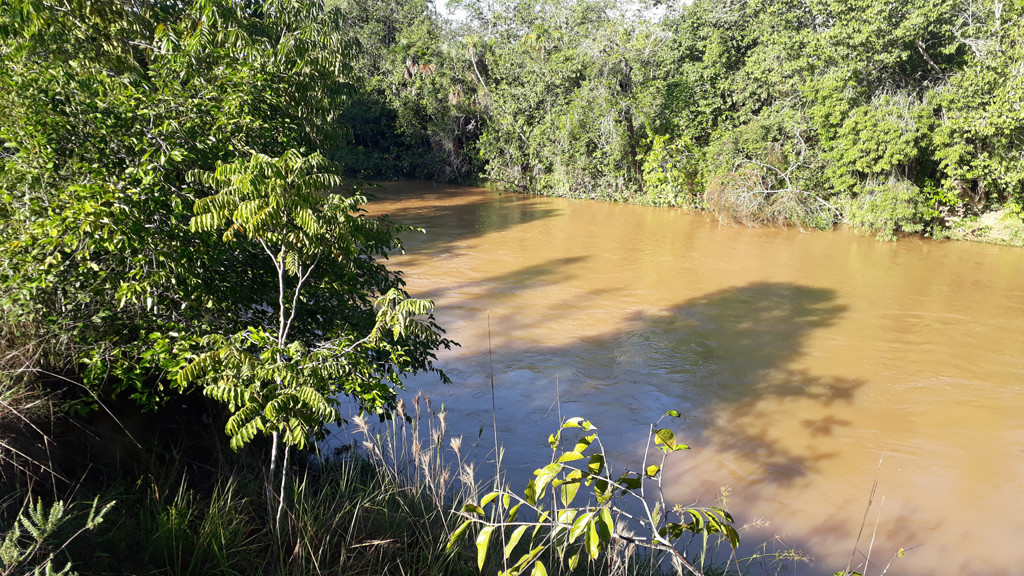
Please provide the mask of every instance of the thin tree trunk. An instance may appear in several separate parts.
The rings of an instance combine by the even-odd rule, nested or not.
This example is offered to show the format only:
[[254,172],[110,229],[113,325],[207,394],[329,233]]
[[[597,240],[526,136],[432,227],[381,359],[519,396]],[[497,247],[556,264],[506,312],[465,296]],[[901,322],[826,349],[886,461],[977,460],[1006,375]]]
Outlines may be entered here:
[[[272,444],[271,457],[267,482],[267,499],[268,517],[273,516],[274,504],[274,492],[273,487],[275,475],[278,449],[278,434],[276,431],[272,433]],[[275,523],[274,530],[275,535],[279,540],[279,528]]]
[[284,509],[286,481],[288,474],[288,468],[290,451],[290,447],[286,444],[284,448],[284,453],[281,474],[282,475],[280,487],[279,500],[275,522],[275,530],[277,530],[279,535],[280,531],[281,517]]

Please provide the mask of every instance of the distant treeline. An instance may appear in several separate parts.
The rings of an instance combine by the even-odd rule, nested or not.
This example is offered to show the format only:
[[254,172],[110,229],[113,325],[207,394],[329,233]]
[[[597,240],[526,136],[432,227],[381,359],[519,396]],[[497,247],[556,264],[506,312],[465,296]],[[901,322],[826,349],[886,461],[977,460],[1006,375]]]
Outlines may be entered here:
[[417,176],[458,182],[480,177],[518,190],[573,197],[602,198],[713,210],[722,217],[750,224],[792,223],[823,229],[842,221],[889,238],[898,232],[968,235],[987,211],[1019,224],[1024,203],[1024,2],[995,0],[696,0],[691,4],[623,5],[608,0],[458,0],[449,4],[454,18],[440,18],[425,1],[342,0],[341,10],[349,18],[362,49],[355,65],[358,94],[342,115],[352,137],[336,157],[353,171],[372,176]]

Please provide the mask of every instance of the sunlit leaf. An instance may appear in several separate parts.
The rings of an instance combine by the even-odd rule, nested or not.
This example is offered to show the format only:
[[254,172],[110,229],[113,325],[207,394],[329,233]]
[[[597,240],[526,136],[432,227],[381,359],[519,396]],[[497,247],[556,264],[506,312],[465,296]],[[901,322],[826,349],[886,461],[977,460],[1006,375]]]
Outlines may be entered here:
[[464,520],[451,535],[446,549],[449,553],[459,544],[472,523],[472,520]]
[[585,542],[585,548],[591,558],[596,560],[599,556],[602,550],[602,544],[597,529],[597,521],[592,519],[586,523]]
[[476,544],[478,560],[478,569],[482,571],[485,562],[491,534],[495,527],[488,525],[481,529],[476,540]]
[[571,451],[562,454],[557,460],[559,463],[572,461],[579,460],[584,458],[583,454],[575,451]]
[[504,550],[504,558],[508,559],[529,526],[524,524],[525,525],[520,526],[515,529],[506,543]]

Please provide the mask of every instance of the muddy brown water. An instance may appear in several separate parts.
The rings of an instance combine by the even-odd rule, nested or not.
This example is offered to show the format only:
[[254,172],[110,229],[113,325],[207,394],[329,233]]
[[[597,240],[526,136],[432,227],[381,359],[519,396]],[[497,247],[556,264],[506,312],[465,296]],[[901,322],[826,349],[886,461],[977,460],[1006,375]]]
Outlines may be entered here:
[[814,567],[796,566],[796,574],[830,574],[847,566],[877,473],[877,490],[859,548],[865,554],[876,530],[868,574],[879,574],[897,549],[916,547],[894,563],[888,574],[1017,574],[1024,570],[1024,275],[1024,251],[1016,248],[911,238],[888,244],[845,230],[827,232],[731,227],[686,211],[527,196],[418,182],[388,184],[369,209],[426,229],[426,234],[405,234],[405,254],[392,257],[392,265],[404,271],[412,294],[435,300],[439,320],[463,347],[440,355],[440,364],[455,382],[447,387],[425,376],[406,382],[445,404],[457,433],[489,443],[492,419],[488,343],[492,352],[499,433],[513,477],[524,479],[549,457],[546,439],[561,416],[586,416],[599,427],[620,467],[637,462],[649,424],[670,408],[683,414],[670,423],[679,438],[694,448],[670,460],[665,478],[667,495],[677,503],[715,504],[722,487],[743,531],[746,554],[765,541],[772,550],[795,546],[816,559]]

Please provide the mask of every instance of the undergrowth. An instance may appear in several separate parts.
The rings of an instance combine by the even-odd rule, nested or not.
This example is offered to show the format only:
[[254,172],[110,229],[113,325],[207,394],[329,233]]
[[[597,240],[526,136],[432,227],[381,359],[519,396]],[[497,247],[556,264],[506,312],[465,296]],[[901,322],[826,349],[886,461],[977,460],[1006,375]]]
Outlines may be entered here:
[[[51,414],[40,405],[54,398],[23,389],[2,396],[12,409],[15,398],[33,411],[32,425],[50,448],[48,459],[28,464],[22,457],[15,472],[4,477],[0,502],[0,541],[8,539],[0,574],[48,573],[82,574],[255,575],[472,575],[501,573],[510,554],[501,538],[491,538],[487,554],[479,554],[480,526],[472,526],[461,544],[450,545],[465,520],[464,510],[490,492],[510,490],[508,483],[492,468],[495,452],[480,457],[481,446],[449,433],[446,413],[432,408],[429,397],[418,395],[410,404],[400,403],[394,418],[373,425],[359,416],[349,424],[353,440],[325,454],[307,452],[292,462],[283,523],[276,531],[274,514],[266,508],[265,446],[253,445],[238,453],[227,450],[218,421],[192,400],[180,407],[193,419],[179,420],[171,440],[124,429],[137,445],[134,453],[119,453],[120,460],[102,474],[84,474],[63,463],[62,449],[81,449],[82,444],[68,443],[66,431],[40,426]],[[677,573],[663,555],[634,545],[624,537],[621,546],[571,567],[553,552],[544,560],[550,574],[633,576]],[[802,560],[791,551],[762,549],[756,557],[740,560],[730,556],[702,563],[703,574],[762,574],[783,572]],[[61,519],[52,529],[31,535],[25,529],[26,513],[35,526],[48,517]],[[46,469],[65,471],[77,480],[69,482],[54,478],[42,483]],[[100,443],[119,443],[109,430]],[[551,528],[536,523],[541,541]],[[629,534],[630,527],[622,524],[615,533]],[[176,421],[166,414],[152,421]],[[92,434],[88,428],[78,421],[84,435]]]

